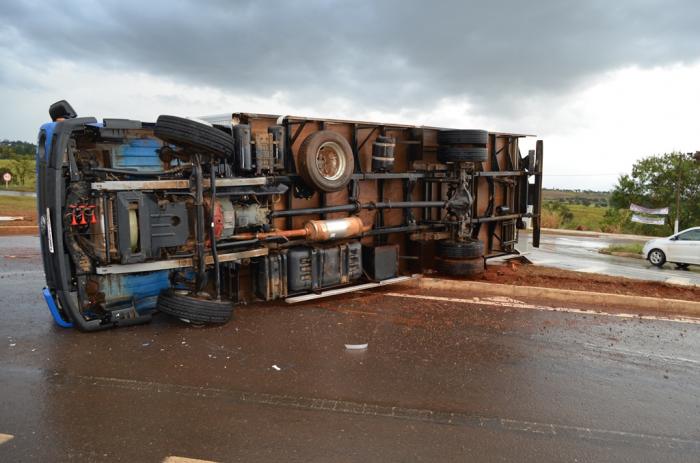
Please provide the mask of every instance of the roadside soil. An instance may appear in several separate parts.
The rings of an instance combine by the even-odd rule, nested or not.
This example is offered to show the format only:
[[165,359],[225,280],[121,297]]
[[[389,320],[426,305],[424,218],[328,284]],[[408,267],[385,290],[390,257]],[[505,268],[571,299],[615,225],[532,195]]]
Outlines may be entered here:
[[696,301],[700,301],[700,287],[684,286],[658,282],[644,281],[625,278],[577,272],[538,266],[516,262],[512,262],[502,265],[489,265],[485,273],[478,277],[471,278],[472,281],[479,281],[488,283],[563,289],[640,296]]
[[0,199],[0,216],[14,216],[23,217],[25,220],[17,221],[0,221],[0,236],[17,235],[38,235],[37,220],[37,212],[34,198],[22,197],[12,197],[2,196]]

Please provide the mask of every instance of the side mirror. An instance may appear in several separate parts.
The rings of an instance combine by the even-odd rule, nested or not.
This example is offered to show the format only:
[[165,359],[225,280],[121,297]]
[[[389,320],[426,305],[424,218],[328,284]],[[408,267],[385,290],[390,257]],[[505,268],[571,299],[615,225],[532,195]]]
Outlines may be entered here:
[[49,114],[53,122],[60,118],[65,119],[69,119],[76,118],[77,114],[70,104],[65,100],[61,100],[54,103],[49,107]]

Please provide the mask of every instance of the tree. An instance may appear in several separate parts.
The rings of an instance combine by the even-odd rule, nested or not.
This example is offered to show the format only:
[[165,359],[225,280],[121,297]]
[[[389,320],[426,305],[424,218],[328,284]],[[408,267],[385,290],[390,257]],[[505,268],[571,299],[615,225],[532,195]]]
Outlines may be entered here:
[[664,207],[670,207],[670,213],[665,227],[629,223],[625,224],[624,231],[629,232],[649,234],[671,234],[673,230],[673,221],[676,216],[676,189],[680,184],[680,229],[686,228],[700,224],[700,164],[694,159],[693,155],[674,152],[661,155],[647,157],[636,162],[633,166],[631,175],[621,175],[610,197],[610,206],[615,209],[628,209],[631,203],[653,208]]
[[23,157],[13,157],[10,161],[10,165],[12,173],[16,176],[18,181],[21,185],[25,185],[28,176],[33,172],[35,165],[34,160],[29,158]]

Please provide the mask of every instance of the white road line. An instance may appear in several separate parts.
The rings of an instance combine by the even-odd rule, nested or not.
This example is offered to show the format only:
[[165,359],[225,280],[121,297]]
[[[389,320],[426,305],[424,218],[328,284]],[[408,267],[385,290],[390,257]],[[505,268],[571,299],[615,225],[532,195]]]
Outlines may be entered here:
[[0,445],[1,445],[13,439],[15,437],[12,435],[8,434],[4,434],[0,433]]
[[672,277],[666,279],[665,283],[684,285],[691,285],[693,284],[690,279],[681,277]]
[[615,348],[610,348],[606,346],[602,346],[589,343],[583,345],[590,350],[607,352],[615,354],[620,354],[628,356],[634,356],[646,359],[654,359],[666,362],[683,363],[689,363],[697,365],[700,365],[700,360],[693,359],[685,357],[675,357],[666,355],[627,349],[617,347]]
[[644,315],[624,313],[613,313],[591,310],[559,307],[541,306],[527,303],[506,297],[492,297],[482,298],[476,297],[469,299],[422,295],[399,293],[391,293],[383,293],[387,296],[420,299],[438,301],[475,304],[490,306],[513,308],[555,312],[562,312],[580,314],[606,316],[630,319],[638,319],[658,321],[663,321],[692,324],[700,324],[700,318],[686,317],[665,317],[649,315]]
[[184,457],[173,456],[169,456],[164,459],[162,463],[217,463],[212,461],[207,460],[195,459]]
[[601,273],[604,269],[604,267],[598,266],[592,266],[594,267],[589,267],[575,270],[577,271],[585,273]]

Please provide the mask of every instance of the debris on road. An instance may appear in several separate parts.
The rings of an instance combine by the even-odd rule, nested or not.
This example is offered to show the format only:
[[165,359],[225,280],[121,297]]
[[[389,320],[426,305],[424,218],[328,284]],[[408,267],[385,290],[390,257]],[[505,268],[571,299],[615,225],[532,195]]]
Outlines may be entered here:
[[281,371],[281,368],[276,365],[272,365],[272,368],[277,371]]
[[365,344],[345,344],[345,348],[348,350],[364,350],[368,348],[368,343],[363,343]]

